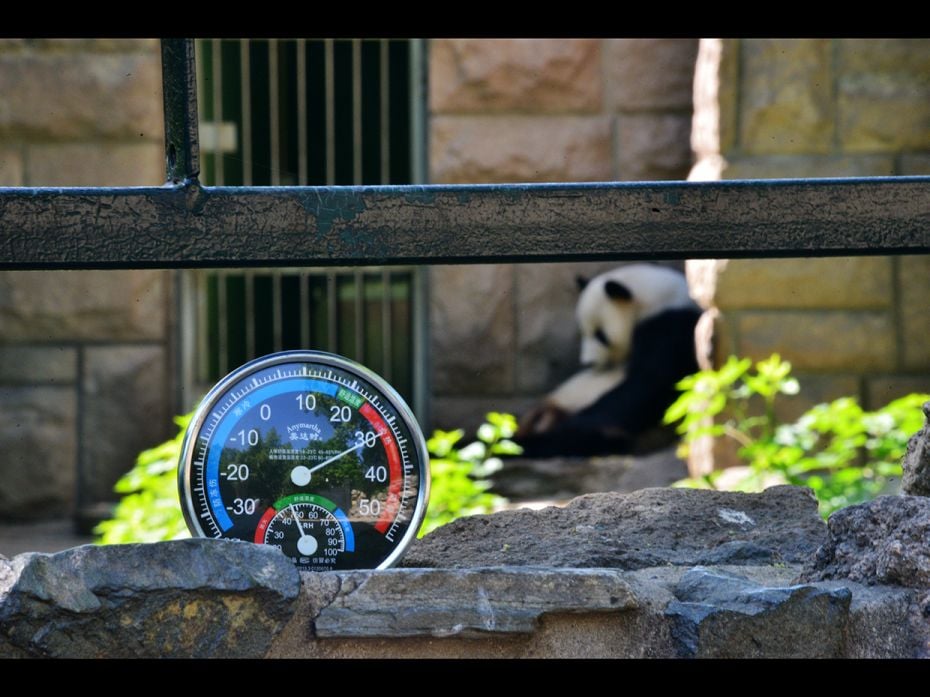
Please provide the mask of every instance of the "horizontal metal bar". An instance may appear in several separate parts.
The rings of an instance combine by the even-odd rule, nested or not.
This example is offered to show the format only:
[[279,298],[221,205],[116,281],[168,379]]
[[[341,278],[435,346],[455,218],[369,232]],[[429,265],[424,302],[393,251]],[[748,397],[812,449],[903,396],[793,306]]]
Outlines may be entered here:
[[860,179],[634,183],[336,187],[202,187],[196,184],[150,188],[104,189],[0,188],[0,268],[104,268],[422,264],[737,257],[830,256],[930,252],[930,177]]

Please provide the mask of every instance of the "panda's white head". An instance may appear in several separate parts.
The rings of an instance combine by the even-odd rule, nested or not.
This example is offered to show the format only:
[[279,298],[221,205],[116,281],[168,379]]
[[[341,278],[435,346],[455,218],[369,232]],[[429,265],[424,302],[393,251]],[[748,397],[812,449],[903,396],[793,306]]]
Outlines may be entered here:
[[588,281],[579,277],[578,282],[582,290],[577,307],[576,314],[581,334],[581,350],[580,361],[583,366],[606,368],[621,365],[627,360],[634,329],[639,322],[667,310],[697,307],[688,291],[687,281],[682,273],[670,268],[648,264],[633,264],[606,272]]

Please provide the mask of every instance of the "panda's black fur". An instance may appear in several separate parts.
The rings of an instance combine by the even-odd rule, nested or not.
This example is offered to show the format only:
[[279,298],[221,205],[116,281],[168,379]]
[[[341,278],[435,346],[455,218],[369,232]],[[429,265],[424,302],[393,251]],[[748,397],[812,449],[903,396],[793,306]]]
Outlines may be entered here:
[[[618,337],[630,343],[621,370],[614,370],[616,384],[587,401],[584,395],[572,394],[566,399],[565,391],[576,392],[590,380],[583,371],[550,395],[551,399],[522,420],[515,440],[523,447],[523,457],[585,456],[639,453],[670,442],[674,435],[661,425],[664,412],[677,397],[676,382],[698,370],[695,342],[695,327],[703,311],[692,301],[677,299],[671,307],[650,307],[644,318],[633,320],[631,337]],[[643,288],[628,287],[622,280],[601,280],[605,294],[602,302],[635,303]],[[640,265],[637,280],[656,278],[668,283],[668,269],[653,273]],[[587,369],[593,377],[597,370],[616,369],[618,365],[601,365]],[[569,401],[573,407],[559,406]]]

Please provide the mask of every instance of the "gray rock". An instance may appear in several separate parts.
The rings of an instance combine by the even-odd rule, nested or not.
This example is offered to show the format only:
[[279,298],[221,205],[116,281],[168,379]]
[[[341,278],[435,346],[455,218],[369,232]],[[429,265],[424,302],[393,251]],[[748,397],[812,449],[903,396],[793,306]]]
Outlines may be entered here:
[[[637,607],[633,593],[617,571],[602,569],[571,569],[482,568],[463,570],[433,569],[394,569],[378,572],[365,571],[323,573],[318,576],[338,576],[339,589],[315,620],[316,637],[483,636],[492,633],[529,633],[536,629],[540,616],[548,612],[572,613],[628,610]],[[308,579],[304,580],[314,585],[326,583],[326,579]]]
[[25,519],[61,515],[69,508],[74,495],[75,483],[78,409],[76,396],[73,388],[45,386],[0,387],[0,472],[0,517]]
[[831,516],[828,522],[829,540],[818,552],[810,567],[800,576],[801,580],[812,581],[835,579],[848,579],[869,585],[882,584],[930,590],[930,498],[915,496],[883,496],[866,503],[839,510]]
[[97,547],[86,545],[52,555],[28,553],[0,563],[0,656],[93,657],[253,657],[265,654],[273,636],[288,621],[299,590],[299,577],[294,565],[275,548],[238,542],[190,539],[164,543]]
[[[902,493],[906,495],[923,496],[930,496],[930,423],[925,423],[923,427],[909,440],[906,453],[902,461],[903,470],[902,487]],[[930,422],[930,401],[922,405],[925,416]]]
[[500,565],[637,569],[663,565],[804,563],[810,560],[820,545],[826,542],[826,526],[818,514],[816,501],[808,489],[780,485],[757,494],[688,489],[646,489],[627,494],[612,493],[587,495],[574,499],[564,508],[549,507],[539,511],[519,510],[460,519],[434,531],[411,546],[403,562],[403,566],[456,568]]
[[677,653],[680,657],[750,658],[755,657],[842,657],[845,650],[845,632],[852,593],[847,588],[826,589],[811,585],[801,585],[786,587],[764,587],[742,577],[696,568],[685,574],[676,590],[677,599],[667,606],[666,615],[672,623],[671,634]]

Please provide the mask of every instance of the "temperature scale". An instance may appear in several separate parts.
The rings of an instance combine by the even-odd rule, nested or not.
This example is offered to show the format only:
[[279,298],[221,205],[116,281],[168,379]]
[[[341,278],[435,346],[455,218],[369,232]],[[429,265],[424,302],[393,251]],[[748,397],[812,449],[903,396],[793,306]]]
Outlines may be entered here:
[[418,531],[425,512],[429,491],[429,460],[423,435],[409,407],[392,387],[369,369],[344,357],[317,351],[287,351],[256,359],[230,373],[211,390],[195,412],[185,435],[179,469],[179,486],[184,516],[193,535],[238,539],[276,546],[302,570],[329,570],[388,567],[397,562]]

